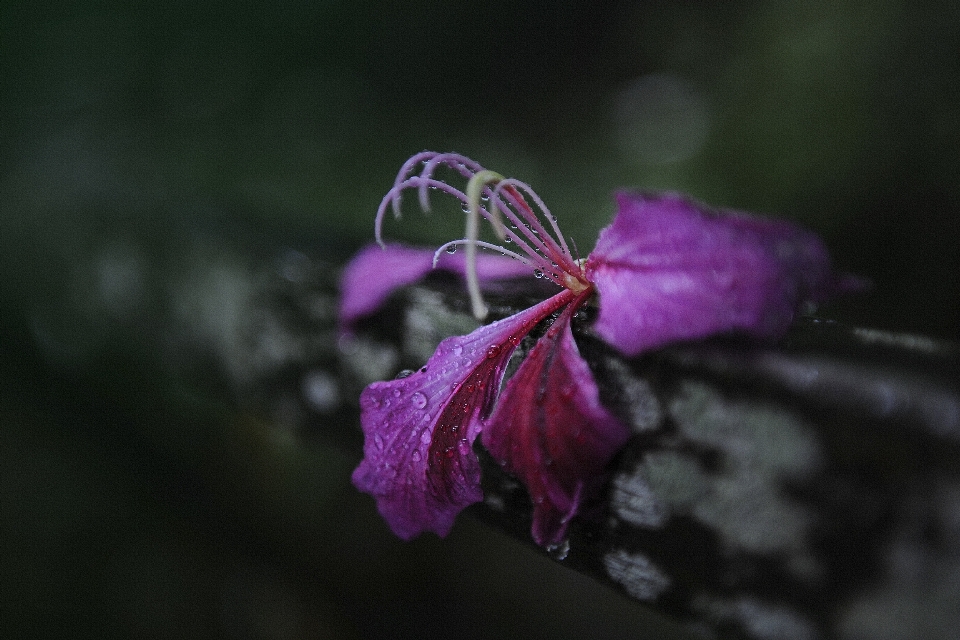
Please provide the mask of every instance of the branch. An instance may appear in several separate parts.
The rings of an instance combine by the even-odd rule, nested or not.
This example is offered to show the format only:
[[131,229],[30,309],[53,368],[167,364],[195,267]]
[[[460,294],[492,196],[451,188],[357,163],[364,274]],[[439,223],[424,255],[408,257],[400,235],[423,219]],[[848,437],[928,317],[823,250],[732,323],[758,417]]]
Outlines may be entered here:
[[[699,630],[746,638],[894,637],[948,637],[960,622],[955,604],[960,598],[960,352],[956,346],[921,337],[852,328],[805,318],[777,345],[762,345],[728,338],[674,346],[633,360],[625,359],[580,329],[577,341],[600,382],[603,401],[633,427],[635,436],[615,462],[605,498],[572,524],[568,541],[546,553],[566,565],[613,586],[630,596]],[[397,368],[419,366],[443,336],[470,330],[466,298],[448,281],[438,278],[404,293],[365,326],[358,343],[365,362],[344,362],[345,372],[370,371],[370,353],[390,349]],[[532,507],[523,487],[482,451],[485,501],[472,510],[479,518],[528,542]],[[509,313],[509,301],[518,292],[505,292],[499,311]]]
[[[629,361],[578,328],[577,339],[600,384],[603,402],[634,428],[635,436],[612,466],[606,496],[572,523],[568,541],[548,552],[530,542],[531,505],[525,490],[477,447],[483,464],[485,501],[470,512],[566,566],[589,575],[709,636],[757,638],[882,638],[951,637],[960,624],[960,355],[959,347],[922,337],[851,328],[806,318],[777,345],[723,339],[678,345]],[[278,425],[322,423],[325,444],[333,439],[356,460],[361,453],[355,401],[365,384],[422,366],[441,339],[475,328],[461,281],[438,274],[394,296],[378,314],[359,323],[356,340],[338,345],[332,319],[336,296],[331,267],[295,253],[275,271],[218,265],[215,278],[195,276],[176,291],[191,304],[176,302],[174,309],[195,309],[195,316],[179,319],[208,350],[241,405],[274,417]],[[507,315],[537,299],[541,292],[506,287],[486,297],[493,317]]]

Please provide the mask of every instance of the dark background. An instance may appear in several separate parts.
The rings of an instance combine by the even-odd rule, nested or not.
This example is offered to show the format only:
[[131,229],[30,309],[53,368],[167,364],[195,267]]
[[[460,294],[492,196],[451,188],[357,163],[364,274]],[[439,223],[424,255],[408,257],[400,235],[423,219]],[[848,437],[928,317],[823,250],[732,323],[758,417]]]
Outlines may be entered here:
[[[960,8],[952,2],[568,2],[493,1],[484,3],[304,2],[255,3],[0,3],[0,506],[2,635],[133,637],[586,637],[641,637],[654,623],[645,611],[464,517],[448,540],[397,542],[347,480],[360,446],[332,446],[323,431],[353,433],[355,423],[315,416],[294,428],[242,401],[244,363],[208,363],[223,345],[194,350],[197,334],[219,335],[237,321],[225,312],[259,267],[306,260],[330,281],[353,250],[371,239],[374,210],[405,158],[421,149],[456,150],[535,186],[584,255],[612,214],[611,192],[622,187],[683,190],[712,204],[790,217],[823,234],[840,268],[871,278],[872,292],[823,311],[845,322],[951,339],[960,338],[960,55]],[[390,236],[434,244],[461,235],[462,219],[441,207],[429,220],[408,207],[403,223],[388,225]],[[266,398],[292,392],[281,387],[258,391]]]

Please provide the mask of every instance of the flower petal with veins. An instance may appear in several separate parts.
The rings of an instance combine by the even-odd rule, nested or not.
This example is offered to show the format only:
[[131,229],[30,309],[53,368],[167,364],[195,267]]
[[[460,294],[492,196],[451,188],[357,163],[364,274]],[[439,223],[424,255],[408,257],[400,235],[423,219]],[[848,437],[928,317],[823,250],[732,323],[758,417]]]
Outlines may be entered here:
[[627,355],[635,355],[673,341],[696,338],[738,330],[760,337],[778,336],[787,329],[800,303],[821,300],[835,292],[838,286],[825,247],[815,235],[784,221],[766,220],[734,212],[714,212],[678,194],[643,194],[618,193],[618,212],[612,224],[601,232],[598,242],[585,264],[585,274],[598,290],[600,311],[594,329],[604,340]]
[[559,544],[563,540],[570,519],[576,515],[583,501],[592,498],[601,485],[606,465],[630,436],[630,430],[600,403],[598,389],[588,366],[580,355],[571,330],[571,317],[579,305],[579,300],[568,306],[531,351],[506,386],[494,413],[483,431],[483,444],[506,470],[518,476],[526,486],[534,504],[532,536],[539,545]]
[[565,289],[553,297],[513,316],[482,327],[468,335],[444,339],[423,369],[407,377],[369,385],[360,396],[361,424],[365,435],[364,458],[351,477],[356,488],[375,496],[379,510],[397,536],[409,540],[424,531],[432,531],[443,537],[448,533],[457,514],[465,507],[482,499],[479,463],[471,447],[496,399],[507,362],[520,341],[537,323],[572,300],[574,295]]

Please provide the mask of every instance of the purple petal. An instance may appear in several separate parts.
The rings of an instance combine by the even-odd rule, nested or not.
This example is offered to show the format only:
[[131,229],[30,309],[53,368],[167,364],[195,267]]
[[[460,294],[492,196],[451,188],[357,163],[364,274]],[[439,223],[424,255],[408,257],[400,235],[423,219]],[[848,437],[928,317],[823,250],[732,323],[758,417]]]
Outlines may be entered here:
[[[358,319],[373,312],[396,290],[419,280],[433,269],[433,250],[396,245],[381,246],[371,245],[361,250],[346,267],[341,278],[340,287],[342,297],[339,312],[340,327],[347,327]],[[482,280],[499,280],[531,276],[531,268],[509,257],[481,254],[477,256],[477,276]],[[461,275],[465,274],[465,260],[462,254],[444,254],[439,259],[436,268],[452,271]]]
[[805,301],[821,301],[838,289],[825,246],[815,235],[787,222],[757,218],[740,213],[711,211],[677,194],[640,194],[622,193],[617,196],[619,211],[612,224],[604,229],[584,268],[600,296],[600,312],[593,329],[606,341],[629,356],[672,342],[737,330],[761,337],[776,337],[787,329],[798,307]]
[[457,514],[465,507],[481,499],[479,463],[471,447],[496,399],[506,364],[519,342],[539,321],[571,300],[573,295],[567,290],[516,315],[480,328],[468,335],[444,339],[424,368],[408,377],[369,385],[360,396],[361,424],[365,435],[364,458],[352,475],[354,486],[376,497],[379,510],[397,536],[409,540],[424,531],[432,531],[443,537],[448,533]]
[[506,386],[496,410],[483,432],[483,444],[504,467],[523,481],[534,503],[533,538],[540,545],[559,544],[564,538],[569,521],[577,513],[582,501],[593,497],[604,479],[604,471],[610,460],[629,437],[631,431],[600,403],[598,390],[588,366],[579,353],[570,328],[570,318],[577,305],[568,307],[534,347]]

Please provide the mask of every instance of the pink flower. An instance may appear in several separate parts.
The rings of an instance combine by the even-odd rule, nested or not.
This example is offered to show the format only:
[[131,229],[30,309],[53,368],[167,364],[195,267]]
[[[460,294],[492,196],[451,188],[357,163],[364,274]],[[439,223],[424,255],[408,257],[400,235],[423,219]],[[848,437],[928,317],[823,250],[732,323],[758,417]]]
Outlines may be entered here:
[[[589,366],[580,355],[570,327],[574,313],[586,304],[598,304],[599,312],[591,330],[628,357],[674,342],[731,332],[772,339],[784,334],[800,304],[822,301],[841,287],[830,266],[827,251],[816,236],[784,221],[765,220],[740,213],[712,211],[678,194],[619,193],[615,221],[601,232],[596,248],[585,260],[575,260],[552,215],[527,184],[495,174],[462,155],[425,152],[408,159],[381,205],[376,220],[376,236],[384,250],[366,249],[345,269],[340,322],[345,326],[376,309],[393,289],[418,281],[433,265],[465,274],[475,314],[481,319],[487,314],[480,292],[483,282],[526,275],[549,279],[559,287],[557,294],[513,316],[488,324],[468,335],[445,339],[422,369],[408,377],[370,384],[360,396],[362,427],[365,435],[364,458],[353,474],[354,485],[376,498],[380,512],[397,535],[407,540],[426,530],[446,536],[460,510],[482,499],[479,463],[472,446],[479,434],[491,455],[524,483],[534,504],[533,537],[540,546],[560,543],[570,521],[602,485],[606,466],[631,435],[628,427],[603,406]],[[381,224],[389,204],[398,216],[401,192],[417,187],[422,208],[429,209],[428,192],[434,188],[460,199],[469,215],[467,237],[430,252],[381,243]],[[500,392],[507,362],[522,339],[551,315],[556,318]],[[515,251],[477,240],[477,225],[482,216]],[[468,180],[464,192],[433,176],[440,165],[448,167]],[[465,244],[465,258],[447,255],[446,249]],[[504,254],[476,256],[477,246]]]

